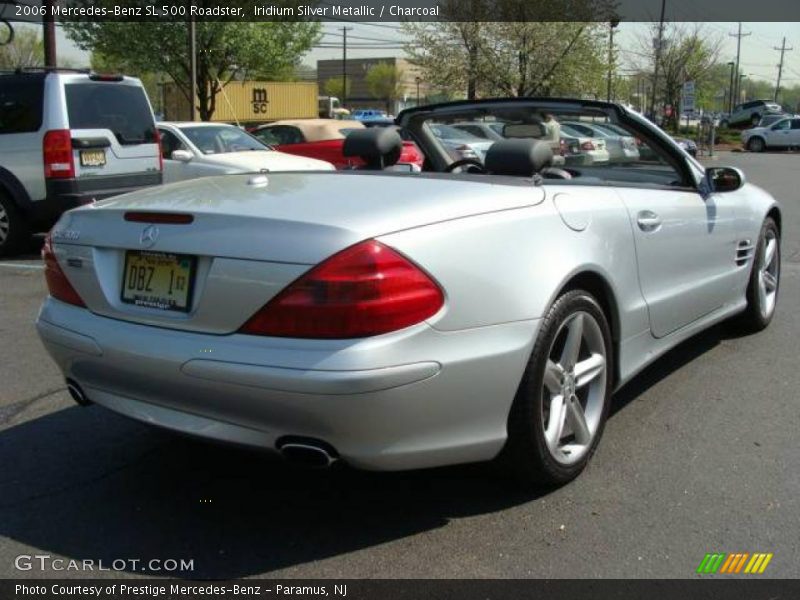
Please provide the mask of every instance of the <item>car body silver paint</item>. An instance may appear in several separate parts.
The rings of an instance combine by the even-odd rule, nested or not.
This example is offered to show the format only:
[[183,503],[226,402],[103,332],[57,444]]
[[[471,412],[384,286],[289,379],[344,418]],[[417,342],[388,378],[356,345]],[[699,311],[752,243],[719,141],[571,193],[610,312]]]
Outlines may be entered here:
[[[305,435],[330,442],[347,462],[364,468],[403,469],[491,459],[505,443],[507,416],[544,314],[575,275],[591,272],[604,280],[614,298],[619,386],[669,348],[743,308],[750,265],[735,265],[736,241],[757,238],[764,217],[777,202],[749,183],[732,193],[559,184],[504,185],[494,178],[452,179],[422,176],[298,173],[269,175],[270,185],[260,190],[246,185],[247,177],[212,178],[124,196],[66,214],[59,227],[80,232],[80,244],[65,239],[55,243],[59,264],[90,306],[90,312],[49,298],[42,307],[37,326],[46,347],[65,374],[79,382],[92,400],[135,418],[198,435],[273,449],[281,435]],[[392,333],[358,340],[308,340],[261,337],[232,333],[261,305],[302,272],[346,246],[373,237],[407,255],[437,280],[445,292],[445,306],[426,322]],[[122,250],[137,247],[143,225],[123,221],[125,210],[187,211],[196,216],[192,226],[163,225],[154,251],[183,252],[199,255],[198,304],[189,315],[168,318],[151,310],[115,306],[106,299],[117,284]],[[643,209],[663,213],[661,226],[649,233],[664,243],[660,257],[664,280],[651,289],[642,286],[637,247],[637,216]],[[682,285],[708,306],[700,313],[667,301]],[[720,262],[685,279],[679,264],[705,253]],[[560,193],[570,194],[570,217],[587,226],[569,228],[553,199]],[[700,187],[704,173],[698,163],[676,150]],[[677,197],[693,209],[675,217],[662,208]],[[67,268],[67,258],[82,259],[81,274]],[[724,237],[712,240],[704,235],[700,222]],[[683,233],[681,219],[695,220]]]

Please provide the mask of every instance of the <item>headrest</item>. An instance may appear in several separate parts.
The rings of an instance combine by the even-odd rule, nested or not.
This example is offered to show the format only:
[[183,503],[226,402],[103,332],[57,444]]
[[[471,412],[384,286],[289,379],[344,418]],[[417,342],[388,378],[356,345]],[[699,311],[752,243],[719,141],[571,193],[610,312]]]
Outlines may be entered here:
[[552,148],[548,142],[530,139],[508,139],[495,142],[488,150],[484,160],[484,165],[487,171],[492,174],[530,177],[552,164],[553,160]]
[[369,167],[382,168],[395,164],[399,159],[403,146],[403,142],[399,134],[394,128],[386,127],[374,127],[363,129],[358,129],[349,133],[344,140],[343,153],[345,157],[361,157]]

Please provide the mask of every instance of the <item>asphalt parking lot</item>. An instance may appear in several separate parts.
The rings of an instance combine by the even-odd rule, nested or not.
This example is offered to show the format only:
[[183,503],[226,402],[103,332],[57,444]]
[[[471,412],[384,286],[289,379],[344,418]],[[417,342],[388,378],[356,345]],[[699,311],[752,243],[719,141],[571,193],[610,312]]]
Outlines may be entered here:
[[484,466],[472,466],[393,474],[371,474],[346,470],[312,471],[289,468],[260,454],[175,437],[96,408],[79,408],[69,399],[59,374],[35,335],[33,323],[45,289],[36,255],[0,261],[0,577],[97,577],[166,575],[146,567],[101,572],[14,570],[17,555],[48,555],[69,560],[162,559],[194,560],[194,571],[174,574],[192,578],[279,577],[548,577],[692,577],[705,552],[770,552],[775,554],[764,577],[797,577],[800,560],[800,365],[797,341],[800,337],[800,203],[797,180],[800,154],[722,154],[713,164],[741,166],[750,180],[772,192],[784,205],[783,273],[778,311],[769,330],[744,338],[727,325],[715,328],[673,350],[616,395],[614,409],[599,450],[586,472],[575,482],[551,493],[524,493],[504,485]]

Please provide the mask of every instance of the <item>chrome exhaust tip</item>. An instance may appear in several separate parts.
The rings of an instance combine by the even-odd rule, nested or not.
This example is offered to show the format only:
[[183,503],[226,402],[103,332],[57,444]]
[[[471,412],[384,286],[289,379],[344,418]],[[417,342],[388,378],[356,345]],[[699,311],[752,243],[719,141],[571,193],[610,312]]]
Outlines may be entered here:
[[82,406],[89,406],[93,404],[84,393],[80,386],[74,381],[70,379],[66,380],[67,389],[70,395],[74,401],[78,404]]
[[338,460],[338,456],[335,450],[327,443],[311,439],[291,438],[285,438],[276,444],[278,450],[283,458],[289,462],[300,465],[313,468],[328,468]]

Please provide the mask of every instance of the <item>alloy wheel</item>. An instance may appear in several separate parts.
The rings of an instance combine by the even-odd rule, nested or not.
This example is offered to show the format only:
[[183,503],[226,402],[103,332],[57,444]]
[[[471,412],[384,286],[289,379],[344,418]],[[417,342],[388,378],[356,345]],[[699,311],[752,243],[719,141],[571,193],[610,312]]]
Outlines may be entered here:
[[600,427],[605,399],[608,364],[602,331],[599,324],[589,312],[579,311],[569,316],[561,325],[550,348],[544,374],[542,412],[541,416],[546,444],[553,458],[566,466],[580,461],[591,447]]
[[9,237],[10,227],[10,217],[7,211],[4,206],[0,202],[0,245],[3,245]]
[[758,283],[759,305],[762,317],[766,320],[770,318],[775,309],[779,282],[780,268],[778,241],[776,232],[772,229],[767,228],[764,235],[763,246],[758,273]]

